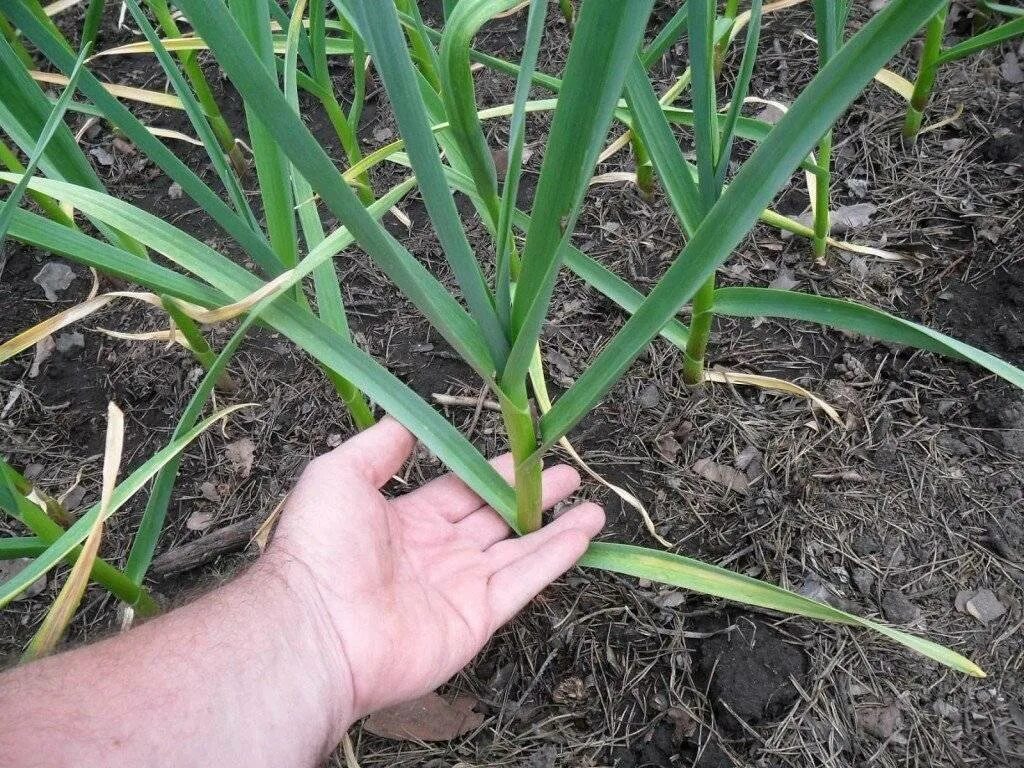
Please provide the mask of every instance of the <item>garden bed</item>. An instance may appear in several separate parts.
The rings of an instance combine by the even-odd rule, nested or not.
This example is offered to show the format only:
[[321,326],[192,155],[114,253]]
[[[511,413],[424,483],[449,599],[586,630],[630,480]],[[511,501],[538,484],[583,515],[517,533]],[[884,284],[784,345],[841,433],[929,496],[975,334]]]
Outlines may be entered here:
[[[1019,765],[1024,758],[1022,591],[1024,587],[1024,396],[974,367],[798,322],[718,319],[708,364],[790,379],[819,394],[843,413],[845,430],[797,398],[720,384],[683,386],[677,349],[657,340],[570,438],[592,467],[642,498],[659,533],[686,553],[926,635],[975,660],[990,676],[979,680],[957,675],[868,633],[777,616],[597,572],[572,570],[503,631],[444,691],[476,697],[484,725],[460,740],[428,747],[352,732],[361,765],[656,766]],[[945,67],[926,124],[963,109],[961,116],[905,147],[898,134],[904,103],[874,84],[836,128],[834,207],[872,203],[875,215],[846,238],[911,254],[898,262],[831,251],[827,265],[815,265],[807,242],[761,224],[719,273],[722,285],[787,286],[856,299],[927,324],[1021,365],[1024,297],[1024,95],[1003,66],[1014,47],[1009,45]],[[30,352],[0,366],[0,449],[38,485],[80,509],[98,499],[105,408],[114,399],[127,415],[126,466],[136,466],[165,443],[196,382],[196,362],[179,348],[110,339],[90,329],[153,330],[165,323],[157,313],[121,302],[78,325],[83,344],[54,352],[30,378]],[[282,337],[263,328],[252,333],[231,367],[240,391],[217,401],[258,403],[188,449],[159,549],[165,552],[222,527],[270,513],[306,461],[353,433],[347,414],[318,368]],[[481,383],[362,253],[353,250],[336,261],[356,340],[421,395],[479,396]],[[662,194],[648,201],[629,183],[592,186],[574,243],[642,290],[649,289],[679,250],[683,238]],[[593,357],[626,317],[610,302],[564,272],[542,337],[553,387],[560,392]],[[164,176],[103,127],[82,140],[111,192],[174,222],[219,249],[229,242]],[[810,12],[797,8],[766,17],[751,94],[791,102],[816,70]],[[84,298],[94,279],[84,268],[55,303],[31,280],[53,256],[12,244],[0,287],[0,340]],[[61,580],[0,612],[0,655],[14,659],[40,621]],[[418,197],[400,204],[412,228],[387,215],[389,230],[449,285],[453,283]],[[152,584],[172,602],[233,573],[252,555],[235,553]],[[634,510],[594,483],[580,492],[607,505],[609,538],[657,547]],[[469,406],[444,409],[488,456],[505,450],[499,414]],[[120,83],[162,89],[165,79],[154,60],[139,56],[99,59],[92,71]],[[70,633],[75,640],[96,639],[119,626],[113,598],[92,588]],[[397,136],[384,94],[373,79],[360,136],[368,149]],[[145,502],[142,494],[109,521],[101,553],[115,563],[125,554]],[[523,17],[492,22],[476,42],[482,50],[517,56]],[[566,29],[552,12],[538,68],[558,72],[568,48]],[[511,102],[513,80],[486,72],[478,76],[478,102],[484,106]],[[742,470],[747,489],[725,489],[692,468],[702,458]],[[524,190],[536,183],[547,117],[531,117]],[[241,105],[213,68],[207,72],[232,128],[245,135]],[[988,589],[1006,612],[984,623],[964,606],[964,594]],[[795,216],[808,206],[801,174],[780,198],[779,209]],[[442,470],[425,449],[406,472],[412,485]],[[460,203],[473,244],[488,252],[490,239],[469,205]],[[102,49],[135,38],[117,25],[113,6],[99,41]],[[656,86],[670,83],[687,58],[677,51],[655,70]],[[152,111],[146,122],[185,131],[184,116]],[[306,120],[339,159],[329,128],[312,108]],[[384,165],[372,179],[378,191],[400,179],[398,169]],[[628,149],[597,171],[633,170]],[[247,439],[255,447],[251,466],[228,449]],[[486,126],[494,147],[507,140],[505,121]],[[185,161],[205,162],[202,149],[181,146]],[[345,95],[348,68],[338,63],[337,92]],[[912,61],[911,47],[891,65],[898,72]],[[230,327],[212,331],[215,348],[228,339]]]

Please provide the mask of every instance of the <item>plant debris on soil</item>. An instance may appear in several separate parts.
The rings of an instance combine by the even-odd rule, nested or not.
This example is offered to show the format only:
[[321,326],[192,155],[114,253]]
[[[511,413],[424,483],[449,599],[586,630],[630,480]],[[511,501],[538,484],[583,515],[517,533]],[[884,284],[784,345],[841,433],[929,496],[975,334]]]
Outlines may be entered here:
[[[721,384],[683,387],[678,350],[656,340],[599,407],[570,436],[583,458],[612,482],[638,495],[675,550],[919,632],[970,657],[990,674],[985,680],[962,677],[865,632],[779,616],[607,574],[573,569],[495,637],[477,658],[441,691],[441,705],[461,707],[449,741],[395,740],[371,724],[351,731],[360,764],[364,766],[824,766],[1019,766],[1024,764],[1024,469],[1024,395],[968,365],[797,322],[718,319],[708,363],[791,380],[820,395],[844,414],[844,430],[791,397]],[[904,104],[888,90],[872,84],[836,127],[833,208],[851,211],[849,239],[914,255],[905,261],[885,261],[834,250],[825,265],[815,264],[807,242],[760,225],[719,272],[724,285],[785,283],[807,291],[857,299],[937,328],[1017,364],[1024,363],[1024,95],[1016,78],[1022,51],[1010,44],[943,67],[926,124],[963,109],[961,116],[904,147],[899,136]],[[51,344],[0,365],[0,452],[75,513],[98,499],[106,402],[117,401],[127,417],[125,469],[136,466],[165,443],[202,370],[181,348],[108,338],[95,328],[136,331],[167,327],[154,310],[116,302]],[[217,395],[222,402],[257,402],[187,449],[158,555],[232,525],[249,526],[271,514],[309,458],[336,445],[354,429],[317,367],[273,331],[255,330],[231,366],[239,392]],[[336,260],[357,341],[426,398],[444,393],[474,404],[482,384],[361,253],[352,250]],[[642,290],[649,289],[683,244],[664,196],[647,200],[625,182],[591,188],[575,243]],[[105,126],[86,133],[81,143],[113,194],[160,215],[231,254],[227,240],[175,185]],[[93,275],[48,254],[11,244],[0,290],[2,340],[86,297]],[[542,340],[555,385],[568,386],[625,319],[610,302],[564,272]],[[751,94],[782,102],[794,99],[816,68],[810,11],[799,7],[766,16]],[[14,661],[67,575],[62,567],[44,585],[0,613],[0,653]],[[254,553],[245,550],[151,580],[168,605],[236,571]],[[387,225],[425,264],[451,282],[421,202],[412,197],[400,205],[413,227],[387,216]],[[499,414],[471,406],[437,405],[490,456],[505,450]],[[114,599],[92,587],[71,630],[71,642],[96,640],[120,625]],[[653,545],[636,512],[592,482],[580,494],[606,504],[609,539]],[[120,83],[162,89],[166,81],[154,60],[135,56],[96,59],[94,72]],[[109,521],[101,554],[121,563],[146,502],[143,492]],[[476,43],[487,52],[517,58],[526,21],[523,13],[487,24]],[[360,135],[368,149],[395,135],[386,100],[372,80]],[[537,181],[549,114],[530,116],[524,202]],[[568,48],[567,30],[552,12],[539,68],[559,72]],[[478,99],[485,106],[510,102],[514,81],[483,70],[477,76]],[[244,138],[244,112],[229,84],[207,67],[226,118]],[[687,65],[682,42],[655,68],[656,86],[666,87]],[[779,211],[798,216],[809,208],[800,173],[778,200]],[[109,3],[100,48],[133,40]],[[412,484],[443,471],[435,458],[420,449],[408,472]],[[184,116],[134,105],[150,124],[187,131]],[[488,263],[489,238],[482,224],[460,197],[470,235]],[[329,125],[308,101],[310,126],[339,159]],[[212,179],[201,149],[175,145],[185,160]],[[507,122],[489,121],[485,127],[495,150],[507,141]],[[598,173],[634,170],[626,150],[599,167]],[[401,170],[386,165],[373,173],[378,191],[400,178]],[[332,63],[338,94],[349,88],[348,61]],[[909,76],[916,49],[912,43],[890,66]],[[81,6],[58,18],[69,30],[80,24]],[[230,326],[208,332],[215,347],[225,343]],[[667,20],[675,3],[658,2],[655,13]],[[855,6],[851,25],[862,24],[870,11]],[[22,533],[4,519],[0,534]],[[735,72],[735,51],[723,71]]]

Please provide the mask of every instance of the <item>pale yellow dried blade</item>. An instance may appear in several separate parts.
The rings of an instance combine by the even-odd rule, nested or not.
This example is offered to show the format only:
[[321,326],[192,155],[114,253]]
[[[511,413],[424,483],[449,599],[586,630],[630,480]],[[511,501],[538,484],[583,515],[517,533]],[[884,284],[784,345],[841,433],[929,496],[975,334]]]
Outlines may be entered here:
[[874,75],[874,79],[881,84],[887,87],[902,97],[909,102],[912,97],[914,86],[910,81],[898,74],[888,69],[883,68]]
[[141,300],[155,306],[160,306],[160,298],[154,294],[142,292],[110,292],[82,302],[47,319],[21,333],[0,345],[0,362],[3,362],[22,351],[33,346],[42,339],[71,324],[77,322],[94,313],[117,297]]
[[178,329],[173,329],[144,332],[123,332],[101,327],[93,329],[112,338],[131,341],[156,341],[179,345],[188,350],[192,349],[184,335]]
[[635,172],[614,171],[593,176],[588,183],[588,186],[609,184],[628,183],[636,183],[636,176]]
[[176,130],[152,126],[146,126],[147,130],[155,136],[162,138],[167,138],[176,140],[186,142],[195,146],[204,146],[202,141],[189,135]]
[[839,426],[845,428],[845,424],[836,409],[819,396],[796,384],[786,380],[773,377],[738,372],[721,369],[704,371],[704,380],[732,385],[740,385],[753,386],[772,391],[799,396],[809,401],[819,408]]
[[84,0],[57,0],[43,7],[44,14],[48,17],[53,17],[84,2]]
[[[172,94],[156,91],[109,83],[101,83],[102,87],[116,98],[176,109],[183,109],[183,105],[180,99]],[[62,86],[67,86],[68,78],[60,74],[33,70],[28,73],[37,82]]]
[[918,135],[924,134],[933,131],[937,130],[957,120],[962,116],[964,109],[964,104],[958,104],[953,114],[947,116],[921,129],[918,133]]
[[80,604],[89,580],[89,576],[97,556],[104,522],[107,517],[123,453],[124,435],[124,417],[122,411],[112,401],[108,405],[108,419],[103,463],[100,513],[91,527],[77,559],[66,581],[35,635],[30,642],[24,655],[24,661],[48,655],[54,651],[64,634]]
[[207,309],[178,299],[177,303],[189,317],[201,323],[211,324],[232,319],[247,312],[264,298],[274,293],[283,285],[288,283],[293,277],[294,269],[285,272],[263,285],[258,289],[242,299],[215,309]]

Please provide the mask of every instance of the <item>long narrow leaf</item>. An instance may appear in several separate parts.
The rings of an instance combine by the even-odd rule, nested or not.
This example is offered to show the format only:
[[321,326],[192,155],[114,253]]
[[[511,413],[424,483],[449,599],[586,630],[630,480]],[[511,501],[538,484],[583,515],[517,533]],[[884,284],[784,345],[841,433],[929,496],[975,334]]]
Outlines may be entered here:
[[69,103],[77,87],[77,84],[89,46],[84,46],[76,62],[75,68],[67,86],[61,94],[42,129],[30,154],[21,180],[17,183],[0,208],[0,264],[4,263],[4,241],[10,224],[29,183],[45,153],[47,146],[59,127],[63,125],[63,118]]
[[554,115],[536,192],[531,225],[524,248],[521,279],[518,283],[511,316],[513,348],[502,376],[505,381],[516,382],[525,379],[562,260],[561,249],[573,231],[581,203],[621,92],[628,64],[638,47],[652,4],[649,0],[626,0],[618,3],[587,3],[582,7],[571,45],[558,105]]
[[[291,268],[297,261],[296,229],[288,162],[278,143],[265,126],[261,115],[267,106],[259,102],[252,102],[243,98],[246,117],[269,240],[282,268]],[[268,4],[264,2],[233,2],[230,10],[250,45],[265,73],[276,84],[277,73],[270,31]]]
[[126,0],[126,4],[136,23],[143,33],[182,103],[183,108],[202,143],[218,176],[238,214],[243,217],[254,231],[259,231],[259,226],[237,176],[227,161],[219,142],[201,105],[189,86],[163,41],[159,39],[158,35],[139,5],[138,0]]
[[[491,294],[485,283],[480,266],[470,246],[452,196],[445,182],[437,147],[408,50],[405,46],[400,24],[393,3],[352,2],[350,6],[359,32],[365,40],[386,88],[418,180],[424,201],[447,260],[452,268],[470,311],[486,339],[492,360],[500,368],[504,363],[508,350],[508,340],[504,330],[500,327]],[[493,163],[489,169],[493,176]]]
[[942,52],[936,61],[940,65],[967,57],[977,52],[994,46],[1004,41],[1024,35],[1024,17],[1020,17],[974,36]]
[[824,132],[891,56],[942,4],[942,0],[895,0],[862,27],[814,79],[738,173],[693,236],[637,312],[625,324],[581,377],[541,420],[543,442],[546,447],[565,434],[623,374],[633,360],[737,246],[763,210]]
[[705,563],[678,555],[622,544],[596,543],[591,545],[578,564],[671,585],[757,607],[865,628],[881,634],[895,642],[949,667],[976,677],[985,677],[985,672],[965,657],[933,642],[848,613],[773,585]]
[[715,311],[720,314],[739,317],[779,317],[812,322],[830,327],[862,334],[870,338],[897,343],[972,362],[1024,389],[1024,371],[990,354],[924,326],[894,316],[877,309],[846,300],[775,289],[745,288],[719,288],[715,295]]
[[251,47],[240,41],[241,32],[219,2],[210,4],[199,0],[180,0],[180,5],[194,25],[218,56],[218,61],[246,100],[263,105],[261,119],[295,166],[321,196],[330,209],[354,235],[359,244],[420,309],[471,366],[486,378],[494,374],[495,367],[479,327],[458,303],[422,265],[369,215],[304,123],[294,114],[283,94],[261,65]]

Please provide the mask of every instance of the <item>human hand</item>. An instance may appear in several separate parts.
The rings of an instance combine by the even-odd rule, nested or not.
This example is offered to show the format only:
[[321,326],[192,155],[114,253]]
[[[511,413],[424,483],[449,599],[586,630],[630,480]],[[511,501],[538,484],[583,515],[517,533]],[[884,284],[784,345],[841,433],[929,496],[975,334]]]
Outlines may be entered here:
[[[574,507],[537,532],[512,539],[506,522],[453,474],[441,477],[406,495],[388,500],[379,490],[401,468],[415,444],[415,437],[390,417],[309,464],[288,499],[266,558],[279,568],[308,610],[326,618],[324,657],[338,659],[339,690],[351,689],[351,701],[340,703],[352,720],[380,708],[423,695],[451,677],[481,649],[491,635],[577,560],[604,523],[604,511],[592,502]],[[543,504],[549,508],[579,487],[579,474],[562,464],[544,471]],[[507,454],[493,462],[502,476],[511,477],[512,459]]]

